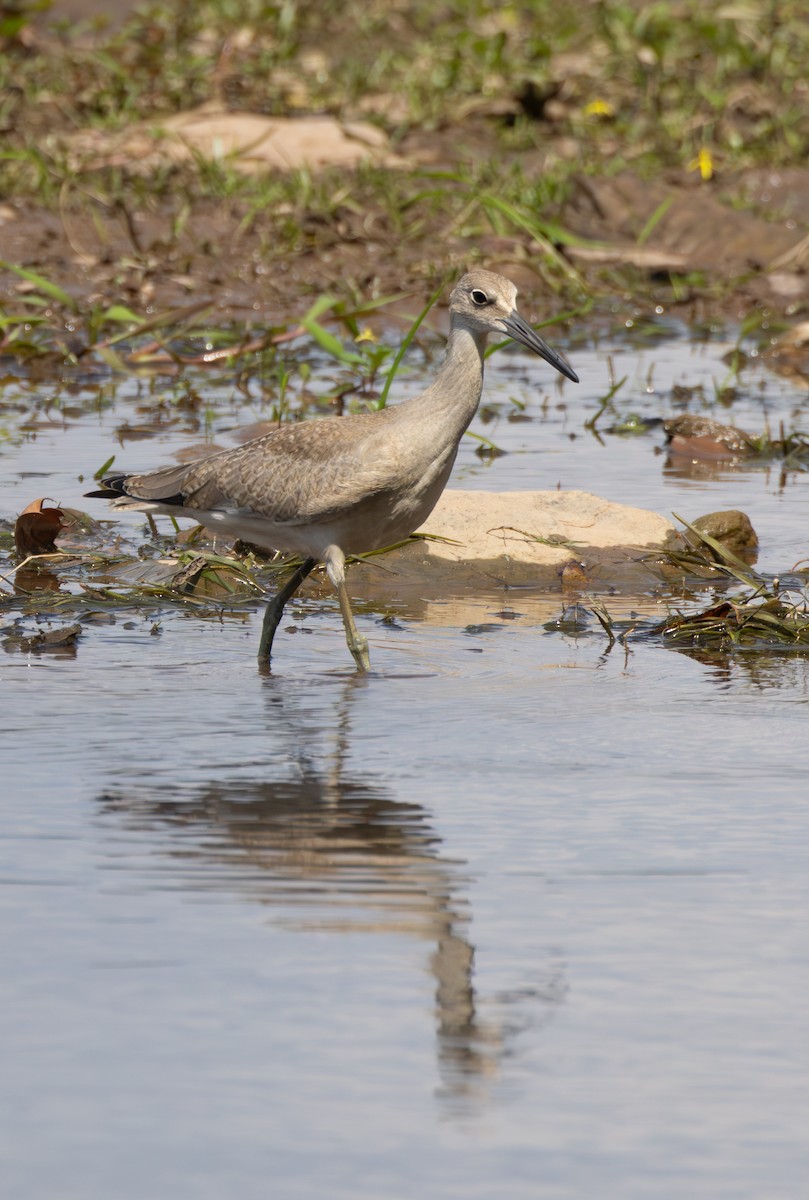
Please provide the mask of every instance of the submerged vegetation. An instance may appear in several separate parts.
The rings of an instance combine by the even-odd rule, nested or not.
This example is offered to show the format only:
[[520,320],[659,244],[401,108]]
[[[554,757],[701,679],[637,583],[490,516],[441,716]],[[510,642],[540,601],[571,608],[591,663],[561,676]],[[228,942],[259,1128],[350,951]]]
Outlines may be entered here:
[[576,627],[579,632],[587,632],[586,612],[591,613],[606,635],[610,649],[618,642],[626,647],[630,638],[654,639],[679,649],[730,651],[788,651],[809,652],[809,590],[799,563],[783,576],[764,577],[719,539],[687,522],[682,522],[687,530],[684,546],[668,548],[663,555],[669,569],[675,571],[679,580],[712,581],[725,593],[718,603],[715,597],[708,606],[700,606],[694,598],[688,607],[671,604],[669,615],[662,621],[648,619],[613,621],[603,598],[577,607]]
[[809,648],[809,599],[793,569],[791,573],[795,587],[785,591],[779,577],[766,579],[718,539],[684,521],[688,534],[686,550],[668,550],[669,562],[679,570],[704,577],[717,577],[743,585],[740,592],[704,609],[686,614],[676,611],[654,628],[654,632],[673,642],[728,647],[763,647],[775,645]]

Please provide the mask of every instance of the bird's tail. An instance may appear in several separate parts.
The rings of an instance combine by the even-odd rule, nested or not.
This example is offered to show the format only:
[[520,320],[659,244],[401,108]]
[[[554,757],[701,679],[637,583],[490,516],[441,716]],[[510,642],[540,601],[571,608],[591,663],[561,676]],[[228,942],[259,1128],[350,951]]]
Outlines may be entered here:
[[114,499],[119,498],[128,494],[125,486],[126,481],[130,476],[126,474],[122,474],[105,478],[101,482],[101,488],[84,494],[85,497],[94,498]]

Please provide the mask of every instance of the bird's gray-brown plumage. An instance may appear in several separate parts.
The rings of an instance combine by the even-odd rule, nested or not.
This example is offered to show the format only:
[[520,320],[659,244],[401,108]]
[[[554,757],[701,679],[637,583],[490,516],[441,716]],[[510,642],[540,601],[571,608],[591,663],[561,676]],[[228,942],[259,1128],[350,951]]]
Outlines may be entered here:
[[510,336],[537,353],[574,382],[578,376],[520,317],[515,307],[516,288],[507,278],[479,269],[462,277],[450,296],[450,331],[445,357],[433,382],[421,395],[380,411],[285,425],[261,437],[193,463],[136,475],[119,475],[103,480],[102,489],[87,495],[112,499],[116,508],[188,516],[209,527],[265,548],[303,556],[303,564],[268,606],[259,657],[268,658],[284,605],[317,562],[323,562],[340,600],[348,644],[360,670],[369,667],[367,644],[356,630],[345,587],[345,556],[375,550],[406,538],[426,520],[446,485],[461,438],[477,410],[482,390],[484,349],[489,334]]

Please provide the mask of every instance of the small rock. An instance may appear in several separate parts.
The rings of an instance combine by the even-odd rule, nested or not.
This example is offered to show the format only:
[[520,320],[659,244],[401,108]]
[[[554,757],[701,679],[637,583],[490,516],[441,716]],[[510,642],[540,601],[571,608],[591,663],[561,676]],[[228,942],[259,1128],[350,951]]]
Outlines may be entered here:
[[688,457],[693,459],[716,460],[749,456],[756,452],[750,436],[735,427],[721,424],[709,418],[685,414],[664,421],[663,426],[667,439],[670,453]]
[[[695,519],[690,523],[698,532],[714,538],[734,554],[742,554],[746,557],[755,555],[759,542],[749,517],[741,510],[724,510],[706,514]],[[686,532],[686,541],[693,543],[694,539]]]
[[570,560],[559,568],[559,576],[564,590],[571,591],[579,591],[592,585],[585,563],[574,560]]

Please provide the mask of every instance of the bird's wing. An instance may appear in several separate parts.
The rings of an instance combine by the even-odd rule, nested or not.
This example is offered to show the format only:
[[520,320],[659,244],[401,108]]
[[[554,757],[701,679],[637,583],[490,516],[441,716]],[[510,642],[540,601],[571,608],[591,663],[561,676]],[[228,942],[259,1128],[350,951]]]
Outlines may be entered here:
[[371,496],[401,484],[401,462],[396,446],[384,434],[382,414],[374,414],[369,424],[369,416],[359,415],[286,425],[233,450],[224,451],[194,463],[129,477],[122,481],[124,493],[135,498],[204,511],[229,510],[255,511],[279,523],[308,524],[331,519]]

